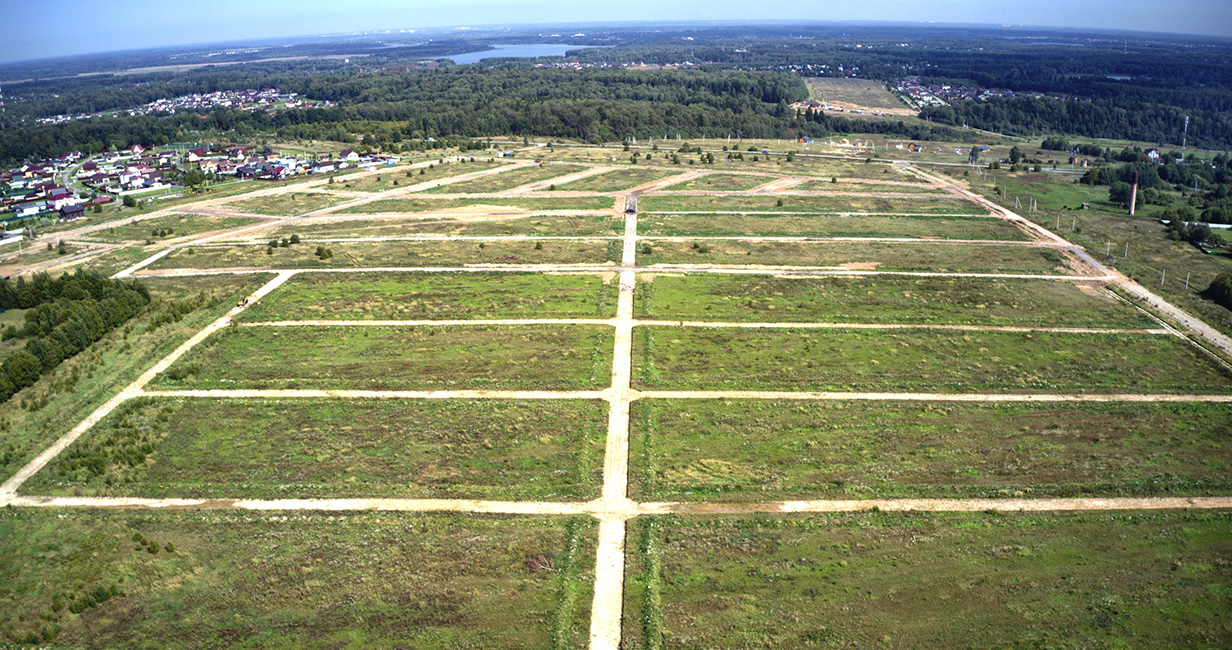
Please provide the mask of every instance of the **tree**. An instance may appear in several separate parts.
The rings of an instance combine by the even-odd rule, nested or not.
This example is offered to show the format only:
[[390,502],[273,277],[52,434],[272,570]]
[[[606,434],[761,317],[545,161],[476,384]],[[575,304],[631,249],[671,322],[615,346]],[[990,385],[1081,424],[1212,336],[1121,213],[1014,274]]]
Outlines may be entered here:
[[1226,273],[1219,273],[1204,293],[1205,297],[1228,309],[1232,309],[1232,274]]
[[1127,183],[1120,181],[1115,181],[1109,185],[1109,200],[1114,204],[1124,207],[1128,207],[1130,200],[1131,190],[1131,186]]
[[7,357],[3,364],[3,369],[9,380],[15,388],[14,392],[33,384],[38,380],[42,370],[42,365],[38,358],[25,350],[21,350]]
[[123,197],[122,202],[125,207],[137,207],[137,201],[133,196],[129,195]]
[[1017,164],[1022,161],[1023,155],[1019,147],[1015,146],[1010,149],[1009,155],[1009,162],[1012,164]]
[[978,162],[979,157],[979,153],[978,148],[972,147],[970,151],[968,156],[968,160],[969,164],[974,164]]

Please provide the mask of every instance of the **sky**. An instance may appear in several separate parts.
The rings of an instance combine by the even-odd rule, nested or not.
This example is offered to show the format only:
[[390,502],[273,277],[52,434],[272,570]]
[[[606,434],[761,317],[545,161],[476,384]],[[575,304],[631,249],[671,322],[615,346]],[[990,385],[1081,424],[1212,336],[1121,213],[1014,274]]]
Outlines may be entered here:
[[0,63],[97,52],[262,38],[344,33],[354,31],[477,25],[627,21],[756,20],[931,21],[935,22],[1070,27],[1165,32],[1232,37],[1232,0],[809,0],[763,4],[740,0],[623,0],[619,2],[588,0],[301,0],[290,2],[265,2],[249,0],[212,0],[198,3],[181,0],[40,0],[34,3],[11,0],[5,13],[6,37],[0,40]]

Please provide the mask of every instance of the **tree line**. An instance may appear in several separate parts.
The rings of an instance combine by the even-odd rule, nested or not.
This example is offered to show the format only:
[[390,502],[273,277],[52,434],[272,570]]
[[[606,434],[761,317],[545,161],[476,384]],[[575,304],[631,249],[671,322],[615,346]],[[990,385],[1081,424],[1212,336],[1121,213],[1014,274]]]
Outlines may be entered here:
[[149,291],[137,281],[113,280],[93,272],[80,269],[73,273],[53,278],[45,274],[37,274],[29,281],[20,276],[14,283],[7,280],[0,281],[0,309],[28,309],[23,327],[10,326],[3,333],[4,339],[21,338],[26,340],[25,346],[5,359],[0,368],[0,401],[6,400],[20,390],[34,384],[41,375],[51,372],[63,361],[75,355],[117,327],[142,312],[150,302]]

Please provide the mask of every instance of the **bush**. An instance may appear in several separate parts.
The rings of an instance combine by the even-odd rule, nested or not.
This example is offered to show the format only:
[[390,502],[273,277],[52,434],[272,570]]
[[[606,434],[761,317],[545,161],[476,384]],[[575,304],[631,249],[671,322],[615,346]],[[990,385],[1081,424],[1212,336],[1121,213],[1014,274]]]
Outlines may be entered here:
[[301,242],[300,238],[297,234],[293,234],[290,238],[290,240],[289,240],[291,244],[297,244]]
[[782,207],[784,204],[783,200],[780,198],[779,198],[776,203],[777,208],[778,207]]
[[1232,310],[1232,274],[1226,273],[1219,273],[1203,294],[1205,298],[1209,299],[1226,308]]

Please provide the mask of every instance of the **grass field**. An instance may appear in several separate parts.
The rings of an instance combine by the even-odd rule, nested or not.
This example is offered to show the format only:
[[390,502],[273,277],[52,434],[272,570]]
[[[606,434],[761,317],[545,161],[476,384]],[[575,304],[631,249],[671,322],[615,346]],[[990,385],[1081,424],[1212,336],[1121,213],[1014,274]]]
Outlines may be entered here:
[[736,211],[759,212],[809,212],[829,214],[920,214],[983,215],[989,212],[974,202],[947,196],[922,195],[916,199],[886,199],[867,197],[837,196],[802,196],[798,195],[768,196],[752,195],[736,196],[652,195],[641,198],[638,206],[639,212],[721,212]]
[[258,321],[340,319],[351,320],[374,319],[430,320],[544,318],[608,318],[616,316],[617,288],[613,282],[598,275],[493,273],[441,274],[348,273],[344,274],[299,274],[241,314],[240,321]]
[[532,211],[571,210],[579,211],[588,210],[611,210],[614,206],[614,199],[610,197],[529,198],[523,197],[501,198],[493,197],[478,199],[434,199],[424,198],[402,199],[384,199],[343,209],[339,213],[348,214],[396,213],[410,213],[485,207],[510,208]]
[[1232,494],[1232,454],[1222,432],[1232,430],[1232,412],[1223,404],[1183,403],[970,404],[871,402],[779,402],[759,400],[646,400],[632,405],[630,447],[630,491],[633,498],[645,501],[710,500],[766,501],[810,498],[1146,496]]
[[574,648],[586,645],[593,576],[595,524],[587,518],[464,517],[447,515],[190,512],[137,513],[75,510],[5,509],[0,516],[0,635],[12,643],[92,648],[244,647],[278,649],[309,647],[415,648]]
[[162,388],[349,389],[378,390],[501,389],[585,390],[606,387],[610,382],[612,335],[610,328],[598,326],[482,327],[342,327],[230,328],[206,340],[152,382]]
[[532,216],[524,213],[510,214],[506,212],[498,215],[460,214],[455,217],[383,217],[375,219],[348,219],[337,221],[314,221],[296,222],[268,231],[268,236],[281,238],[296,234],[307,238],[374,237],[438,235],[457,236],[519,235],[610,236],[622,234],[624,229],[623,217],[599,215]]
[[867,108],[881,109],[892,108],[902,109],[908,107],[887,90],[884,83],[876,80],[848,78],[828,78],[815,77],[805,79],[811,97],[828,102],[844,102]]
[[332,259],[322,260],[315,253],[316,245],[305,243],[271,249],[260,245],[213,246],[177,249],[149,266],[151,270],[186,268],[297,268],[302,269],[338,267],[352,268],[400,266],[405,267],[458,266],[472,264],[583,264],[602,265],[620,258],[619,242],[614,240],[548,241],[505,241],[484,242],[462,241],[403,241],[335,242],[325,244],[333,253]]
[[1025,514],[978,513],[973,514],[868,513],[808,516],[705,518],[668,517],[634,520],[628,530],[623,649],[649,648],[1221,648],[1232,643],[1228,586],[1232,573],[1226,558],[1232,551],[1232,517],[1226,512],[1161,512],[1155,513]]
[[1008,221],[989,217],[903,217],[872,215],[849,216],[688,214],[684,215],[651,214],[639,217],[638,226],[640,236],[797,236],[822,237],[922,237],[942,239],[1028,240],[1027,232]]
[[1187,342],[1170,335],[1090,335],[992,332],[973,334],[940,331],[828,330],[763,330],[645,327],[634,332],[633,361],[635,388],[726,389],[848,391],[887,391],[1037,393],[1232,393],[1232,376]]
[[425,193],[448,194],[483,193],[499,192],[530,183],[538,182],[565,175],[585,171],[587,167],[576,165],[534,165],[470,180],[447,184],[424,190]]
[[741,191],[750,189],[778,179],[774,176],[767,176],[717,173],[703,176],[664,188],[665,191],[690,191],[694,190],[711,191]]
[[677,275],[646,275],[640,276],[635,296],[635,312],[642,319],[767,322],[844,322],[1069,327],[1156,328],[1158,323],[1139,311],[1111,297],[1101,289],[1066,282],[1033,280],[875,276],[788,278],[771,276]]
[[320,192],[292,192],[252,198],[230,202],[225,206],[240,212],[281,216],[290,216],[304,214],[333,206],[346,201],[346,198]]
[[[258,223],[259,219],[232,217],[216,217],[197,215],[175,215],[153,219],[140,221],[90,233],[86,237],[93,240],[117,242],[144,241],[148,239],[159,241],[169,238],[177,238],[207,232],[241,227]],[[161,236],[154,233],[161,230],[170,230],[169,235]]]
[[330,189],[341,189],[368,192],[381,192],[397,189],[403,189],[419,184],[499,167],[506,163],[478,161],[472,162],[435,164],[415,170],[406,170],[397,172],[381,171],[376,174],[340,181],[326,187]]
[[[314,497],[363,497],[582,500],[598,497],[602,477],[602,456],[608,409],[603,402],[576,400],[536,403],[499,400],[230,400],[147,398],[127,402],[28,483],[26,489],[38,494],[76,494],[160,497],[267,498]],[[154,449],[144,453],[146,442]]]
[[730,240],[670,241],[646,239],[638,247],[638,264],[644,266],[660,264],[681,265],[742,265],[813,266],[852,269],[874,269],[883,271],[1013,273],[1075,275],[1067,257],[1053,249],[1022,246],[959,243],[875,242],[766,242]]
[[629,168],[608,172],[585,178],[565,184],[556,186],[556,190],[565,191],[614,192],[625,190],[671,176],[679,172],[666,170],[640,167],[629,167]]

